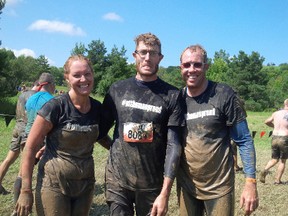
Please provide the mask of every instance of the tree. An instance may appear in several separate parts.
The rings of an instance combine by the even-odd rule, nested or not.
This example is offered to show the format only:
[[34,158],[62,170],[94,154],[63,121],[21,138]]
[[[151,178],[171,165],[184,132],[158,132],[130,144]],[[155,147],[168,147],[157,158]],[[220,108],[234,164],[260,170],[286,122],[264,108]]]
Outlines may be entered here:
[[215,52],[213,61],[210,62],[212,62],[207,72],[207,78],[214,81],[219,82],[224,82],[226,75],[227,77],[227,72],[229,68],[229,66],[228,66],[230,62],[229,58],[230,58],[229,54],[228,54],[223,50],[222,49],[218,52]]
[[230,61],[230,55],[228,53],[227,54],[225,50],[221,49],[219,50],[221,51],[215,52],[214,56],[214,60],[217,59],[221,59],[228,64]]
[[228,64],[222,59],[220,58],[215,58],[213,64],[210,64],[210,66],[207,72],[207,78],[216,82],[224,82],[226,75],[227,77],[227,72],[229,68]]
[[[6,0],[0,0],[0,14],[2,14],[2,10],[5,6],[6,2]],[[0,40],[0,47],[2,43],[2,40]]]
[[13,81],[14,89],[22,83],[25,83],[26,86],[30,86],[34,81],[38,79],[39,75],[35,73],[35,68],[37,68],[37,64],[36,59],[30,56],[26,56],[22,55],[17,58],[13,59],[10,63],[11,70],[10,71],[11,75],[14,77]]
[[16,58],[14,54],[11,50],[1,49],[0,50],[0,97],[3,97],[15,95],[17,93],[16,90],[16,85],[14,85],[15,75],[10,71],[12,71],[11,62]]
[[107,55],[106,62],[107,60],[107,65],[105,68],[104,73],[101,80],[98,84],[96,88],[96,92],[101,95],[105,95],[109,88],[111,84],[119,80],[125,79],[132,76],[132,74],[135,74],[134,71],[128,70],[130,69],[127,65],[127,57],[125,57],[126,51],[125,47],[123,45],[120,50],[114,45],[114,46],[111,51],[111,53]]
[[182,79],[181,74],[180,68],[177,66],[169,66],[168,68],[160,67],[159,69],[158,76],[165,81],[176,87],[180,89],[184,87],[185,85],[185,84]]
[[84,44],[82,43],[76,43],[74,48],[73,49],[72,48],[71,55],[81,55],[85,56],[87,52],[87,50]]
[[40,55],[36,60],[39,72],[38,70],[38,74],[39,76],[44,72],[50,73],[51,68],[47,58],[46,59],[45,55]]
[[88,50],[87,48],[88,57],[90,60],[93,66],[94,74],[94,92],[98,91],[96,89],[98,85],[98,84],[102,79],[102,77],[104,73],[107,62],[106,56],[107,50],[103,41],[99,40],[92,40],[91,43],[88,44]]
[[6,1],[7,0],[0,0],[0,15],[2,13],[2,9],[5,7]]
[[53,65],[50,69],[50,72],[53,76],[55,80],[55,84],[59,86],[65,85],[64,84],[64,72],[63,68],[58,68],[54,66]]
[[263,66],[264,58],[260,56],[258,52],[253,52],[250,56],[240,50],[238,56],[234,56],[230,59],[229,68],[227,71],[227,75],[224,81],[233,87],[245,101],[246,109],[254,111],[262,111],[265,107],[269,106],[269,99],[267,94],[266,87],[268,82],[268,78],[265,75],[261,70]]
[[100,69],[101,68],[105,67],[106,60],[105,56],[107,52],[107,50],[103,41],[99,40],[92,40],[90,44],[88,44],[88,48],[87,53],[88,51],[88,57],[92,63],[94,65],[98,65]]
[[266,88],[267,88],[268,96],[270,102],[269,107],[269,108],[278,109],[283,106],[283,102],[286,98],[287,100],[288,79],[288,64],[281,64],[278,66],[272,66],[274,65],[267,66],[262,69],[263,73],[265,73],[268,78],[269,81]]

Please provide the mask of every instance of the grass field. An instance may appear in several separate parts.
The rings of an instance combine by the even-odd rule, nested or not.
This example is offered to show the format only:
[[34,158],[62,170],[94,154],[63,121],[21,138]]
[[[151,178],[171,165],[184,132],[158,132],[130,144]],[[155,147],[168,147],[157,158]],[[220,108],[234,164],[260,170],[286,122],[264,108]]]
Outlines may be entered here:
[[[273,168],[267,177],[266,184],[258,183],[258,189],[260,201],[260,205],[253,215],[264,216],[283,216],[288,215],[286,207],[287,199],[288,186],[283,185],[277,186],[273,185],[274,180],[275,168]],[[271,153],[270,144],[271,138],[267,136],[271,130],[269,127],[265,126],[263,122],[271,113],[256,113],[248,112],[248,123],[251,131],[257,131],[254,139],[257,155],[257,175],[266,164],[270,158]],[[94,153],[95,165],[95,172],[97,180],[95,194],[90,214],[91,216],[110,215],[105,201],[104,190],[104,169],[109,152],[99,145],[95,145]],[[8,151],[13,127],[15,124],[14,119],[7,128],[3,119],[0,119],[0,162],[4,159]],[[8,195],[0,195],[0,216],[9,216],[14,208],[13,201],[13,195],[12,193]],[[12,191],[14,182],[18,172],[19,162],[19,158],[11,167],[8,172],[3,181],[3,185],[7,190]],[[237,173],[235,181],[236,183],[236,206],[235,215],[243,215],[242,211],[239,207],[239,199],[244,183],[244,175],[241,173]],[[174,187],[170,198],[168,214],[172,216],[178,215],[178,209],[175,189]],[[288,181],[288,176],[284,172],[283,181]],[[264,136],[260,138],[261,131],[266,132]],[[241,160],[239,158],[240,164],[241,166]]]

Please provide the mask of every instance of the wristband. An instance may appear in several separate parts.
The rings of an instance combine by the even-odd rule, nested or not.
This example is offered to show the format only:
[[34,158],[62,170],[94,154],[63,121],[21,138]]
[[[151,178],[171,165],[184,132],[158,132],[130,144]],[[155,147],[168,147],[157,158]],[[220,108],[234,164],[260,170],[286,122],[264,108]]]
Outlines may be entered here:
[[246,182],[256,183],[258,181],[254,178],[246,178]]
[[21,193],[32,193],[32,190],[28,188],[26,189],[21,189]]

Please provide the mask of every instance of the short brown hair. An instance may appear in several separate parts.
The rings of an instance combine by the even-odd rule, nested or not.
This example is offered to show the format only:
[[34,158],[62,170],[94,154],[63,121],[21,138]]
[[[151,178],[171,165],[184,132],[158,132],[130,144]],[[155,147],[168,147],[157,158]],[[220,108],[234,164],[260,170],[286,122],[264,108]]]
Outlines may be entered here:
[[54,84],[55,82],[53,75],[49,73],[44,72],[44,73],[41,74],[38,81],[38,84],[46,83],[50,83]]
[[184,49],[184,50],[181,54],[180,59],[180,63],[182,63],[182,58],[183,54],[186,50],[190,50],[192,52],[200,51],[203,57],[204,64],[205,63],[207,63],[207,53],[203,46],[202,46],[198,44],[194,45],[191,45]]
[[137,47],[141,41],[144,42],[145,45],[153,46],[157,46],[159,47],[160,55],[161,53],[161,43],[158,37],[155,35],[149,32],[147,33],[141,34],[139,35],[134,39],[136,46]]

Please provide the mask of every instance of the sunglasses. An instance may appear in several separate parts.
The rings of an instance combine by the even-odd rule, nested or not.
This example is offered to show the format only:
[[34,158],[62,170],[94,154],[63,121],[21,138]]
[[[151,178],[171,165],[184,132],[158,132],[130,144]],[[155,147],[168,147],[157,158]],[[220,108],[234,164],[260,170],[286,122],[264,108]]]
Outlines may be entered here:
[[205,63],[201,62],[185,62],[187,63],[183,63],[182,62],[181,67],[187,69],[191,67],[192,66],[197,69],[201,69],[204,64],[205,66]]

